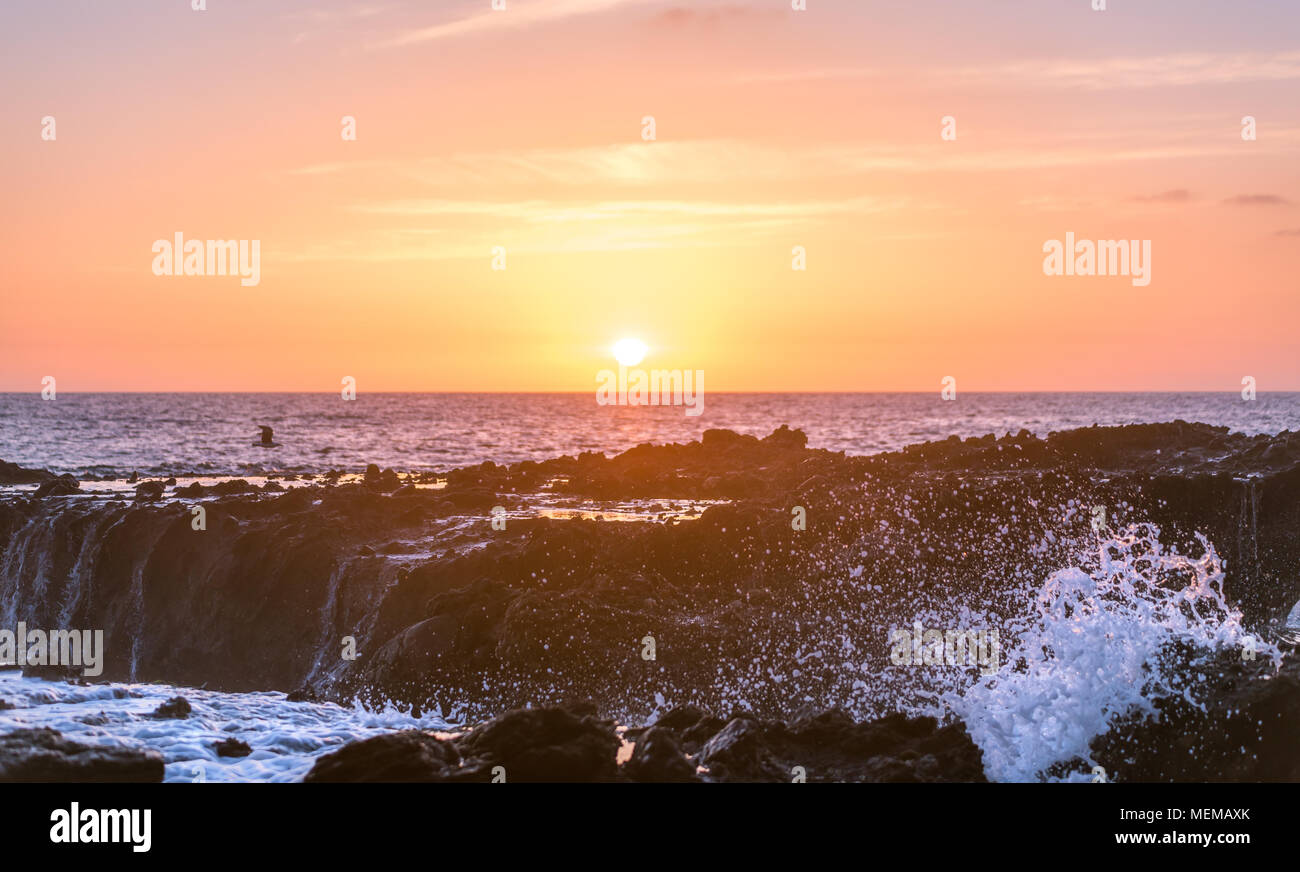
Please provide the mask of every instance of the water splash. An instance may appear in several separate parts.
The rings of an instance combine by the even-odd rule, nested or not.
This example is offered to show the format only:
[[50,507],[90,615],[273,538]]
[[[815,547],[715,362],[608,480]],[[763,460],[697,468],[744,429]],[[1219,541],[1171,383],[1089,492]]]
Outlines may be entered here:
[[1212,544],[1198,533],[1202,554],[1195,558],[1164,547],[1156,524],[1134,524],[1106,539],[1078,565],[1054,573],[1036,594],[1033,611],[1017,629],[1018,640],[1001,672],[959,691],[942,694],[943,702],[964,721],[974,741],[982,748],[988,778],[1005,781],[1038,780],[1051,764],[1079,758],[1094,766],[1089,747],[1092,738],[1106,732],[1119,716],[1133,712],[1155,715],[1154,701],[1178,693],[1197,705],[1178,675],[1174,644],[1206,650],[1248,648],[1280,665],[1281,653],[1274,645],[1255,638],[1242,627],[1242,615],[1223,596],[1223,566]]

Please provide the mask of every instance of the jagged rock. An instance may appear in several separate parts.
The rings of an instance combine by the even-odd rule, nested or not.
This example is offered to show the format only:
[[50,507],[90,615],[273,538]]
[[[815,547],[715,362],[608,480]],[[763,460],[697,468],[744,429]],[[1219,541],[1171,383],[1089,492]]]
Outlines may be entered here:
[[164,482],[159,481],[148,481],[140,483],[135,487],[136,501],[149,501],[159,499],[163,495],[165,488]]
[[581,714],[564,707],[551,706],[542,708],[512,711],[473,730],[456,744],[467,760],[467,765],[486,773],[499,764],[505,768],[507,780],[517,782],[539,781],[550,782],[593,781],[611,779],[617,775],[616,758],[620,744],[611,722],[599,720],[590,714]]
[[[1186,673],[1203,677],[1204,683],[1193,683],[1188,691],[1195,703],[1178,694],[1155,702],[1158,717],[1131,715],[1120,719],[1108,732],[1092,741],[1093,758],[1107,771],[1108,780],[1130,782],[1300,782],[1300,758],[1295,745],[1300,732],[1300,658],[1288,657],[1276,674],[1270,661],[1244,662],[1234,653],[1192,663]],[[1056,775],[1069,770],[1090,772],[1090,767],[1080,762],[1057,769]]]
[[36,665],[26,665],[22,667],[22,676],[37,678],[49,681],[62,681],[75,682],[82,678],[82,667],[60,664],[38,664]]
[[214,749],[219,757],[243,757],[249,755],[252,749],[247,743],[232,737],[229,737],[214,744]]
[[50,728],[17,729],[0,736],[0,782],[161,782],[164,774],[164,761],[159,753],[114,746],[90,746],[67,740],[57,731]]
[[184,697],[178,696],[169,699],[158,707],[151,716],[158,719],[184,719],[189,717],[192,711],[190,703]]
[[638,736],[631,756],[623,768],[626,775],[634,781],[643,782],[695,782],[700,780],[696,775],[696,767],[686,758],[671,730],[663,727],[652,727]]
[[420,782],[445,781],[455,770],[461,758],[452,743],[418,730],[407,730],[373,737],[350,743],[338,751],[322,756],[305,777],[305,782]]
[[54,479],[46,481],[37,488],[34,494],[35,498],[43,498],[49,496],[59,496],[80,493],[80,482],[74,477],[70,475],[65,475]]
[[37,484],[55,479],[55,475],[45,470],[29,469],[21,467],[15,463],[0,460],[0,484],[10,485],[15,484]]
[[726,727],[706,743],[700,754],[700,763],[708,769],[707,777],[711,780],[734,781],[788,781],[789,777],[786,770],[775,758],[763,739],[763,727],[751,718],[737,718],[728,723]]

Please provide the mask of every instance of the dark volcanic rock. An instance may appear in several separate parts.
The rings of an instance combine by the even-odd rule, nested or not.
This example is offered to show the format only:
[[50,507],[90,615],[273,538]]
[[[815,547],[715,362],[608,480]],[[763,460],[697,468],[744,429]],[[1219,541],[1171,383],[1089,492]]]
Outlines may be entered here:
[[655,725],[677,731],[683,731],[712,716],[706,711],[693,703],[673,708],[657,720]]
[[497,765],[505,767],[507,781],[519,782],[538,781],[557,782],[606,780],[616,776],[616,755],[621,743],[614,732],[612,722],[599,720],[590,714],[582,714],[568,707],[551,706],[510,712],[471,731],[457,744],[468,766],[488,774]]
[[598,720],[578,706],[551,706],[543,708],[508,712],[453,740],[443,740],[419,730],[408,730],[350,743],[340,750],[320,758],[304,780],[309,781],[492,781],[503,768],[505,781],[542,781],[555,782],[617,780],[616,754],[620,745],[611,722]]
[[[713,734],[696,757],[686,755],[674,728],[656,725],[638,733],[628,761],[617,767],[620,741],[611,722],[597,719],[586,706],[566,705],[510,711],[460,736],[445,740],[415,729],[354,742],[318,760],[305,781],[489,781],[503,773],[506,781],[769,782],[794,780],[801,771],[808,781],[983,781],[980,754],[959,724],[941,728],[931,719],[893,716],[874,722],[857,724],[841,712],[828,712],[790,725],[743,716],[734,718]],[[705,716],[691,723],[691,728],[717,721]],[[697,764],[708,769],[703,778],[696,773]]]
[[209,493],[219,496],[226,496],[240,494],[249,494],[258,492],[258,488],[246,480],[242,479],[231,479],[211,486],[207,489]]
[[188,718],[192,711],[190,703],[183,697],[178,696],[171,698],[162,704],[153,712],[151,716],[158,719],[183,719]]
[[625,774],[636,782],[695,782],[700,780],[696,775],[696,767],[686,758],[672,730],[662,727],[651,727],[638,736],[631,756],[623,768]]
[[418,730],[407,730],[373,737],[350,743],[338,751],[322,756],[304,778],[305,782],[429,782],[446,781],[454,774],[460,761],[459,754],[452,743]]
[[135,489],[136,501],[148,501],[160,499],[165,491],[165,486],[163,482],[159,481],[148,481],[138,484]]
[[55,479],[55,475],[45,470],[29,469],[21,467],[14,463],[0,460],[0,484],[8,485],[17,484],[37,484]]
[[[1157,717],[1129,716],[1092,742],[1093,755],[1112,781],[1300,782],[1300,756],[1296,745],[1300,730],[1300,661],[1293,654],[1276,673],[1270,661],[1242,662],[1240,658],[1221,655],[1195,662],[1187,674],[1204,677],[1205,683],[1188,688],[1196,704],[1179,695],[1156,701]],[[1073,769],[1089,773],[1090,768],[1079,762]],[[1071,768],[1061,767],[1056,774]]]
[[82,667],[60,664],[42,664],[38,665],[25,665],[22,669],[23,676],[38,678],[50,681],[77,681],[83,674]]
[[78,493],[80,489],[80,482],[74,477],[66,474],[57,478],[46,481],[37,488],[34,494],[35,498],[43,498],[49,496],[60,496]]
[[700,754],[700,762],[707,767],[711,780],[730,781],[789,781],[788,772],[775,758],[764,740],[764,729],[754,719],[733,719],[721,732],[707,742]]
[[109,746],[87,746],[63,738],[58,731],[48,728],[15,730],[0,737],[0,782],[161,782],[164,774],[164,761],[159,753]]
[[[985,781],[981,754],[959,722],[941,727],[932,717],[909,718],[896,713],[874,721],[857,723],[844,711],[830,710],[789,723],[744,717],[734,718],[708,740],[698,755],[698,762],[706,768],[705,781],[792,781],[799,775],[811,782],[912,782]],[[710,722],[703,718],[691,728]]]
[[243,757],[249,755],[252,749],[247,743],[232,737],[228,737],[213,745],[219,757]]

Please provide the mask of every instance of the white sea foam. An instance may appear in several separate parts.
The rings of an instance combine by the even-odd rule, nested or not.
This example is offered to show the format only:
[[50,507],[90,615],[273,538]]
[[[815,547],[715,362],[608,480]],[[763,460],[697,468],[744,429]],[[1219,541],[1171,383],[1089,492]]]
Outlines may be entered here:
[[[288,702],[283,692],[226,693],[160,684],[97,684],[86,686],[21,677],[16,670],[0,672],[0,697],[16,708],[0,711],[0,735],[21,728],[52,727],[67,739],[89,745],[109,745],[159,751],[164,757],[166,782],[300,781],[318,758],[352,741],[402,729],[449,730],[453,728],[435,712],[417,718],[391,707],[375,711],[329,703]],[[179,694],[191,702],[192,714],[186,719],[155,719],[150,715],[164,701]],[[218,757],[214,745],[227,737],[247,743],[253,751],[246,757]]]
[[986,775],[996,781],[1038,780],[1050,765],[1079,758],[1093,765],[1088,744],[1110,728],[1116,717],[1132,712],[1155,714],[1154,701],[1176,693],[1198,702],[1171,660],[1171,644],[1180,642],[1201,650],[1253,648],[1257,656],[1280,664],[1281,651],[1244,631],[1240,613],[1224,599],[1222,565],[1212,545],[1200,536],[1200,557],[1179,554],[1162,546],[1158,527],[1140,523],[1117,533],[1074,566],[1052,574],[1033,598],[1034,608],[1016,629],[1017,640],[1001,672],[961,690],[944,693],[941,700],[960,717],[983,752]]

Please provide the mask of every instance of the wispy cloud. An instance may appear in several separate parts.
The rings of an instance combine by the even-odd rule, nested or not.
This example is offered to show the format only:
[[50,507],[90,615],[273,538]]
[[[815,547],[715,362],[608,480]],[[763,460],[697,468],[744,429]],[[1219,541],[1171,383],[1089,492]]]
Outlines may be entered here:
[[286,12],[281,17],[291,21],[303,21],[319,24],[328,24],[345,22],[372,17],[392,9],[391,5],[383,4],[360,3],[348,5],[337,5],[333,7],[316,7]]
[[295,45],[301,44],[322,31],[347,27],[354,27],[359,23],[392,10],[393,6],[389,4],[363,3],[355,3],[295,10],[285,12],[279,17],[301,29],[293,35],[291,42]]
[[579,203],[538,200],[491,202],[432,199],[396,201],[356,206],[354,210],[367,213],[412,216],[490,216],[495,219],[518,220],[539,223],[554,223],[652,218],[658,216],[687,216],[699,218],[776,218],[788,220],[846,214],[862,214],[903,207],[908,202],[900,198],[859,197],[840,200],[795,201],[787,202],[719,202],[674,200],[606,201]]
[[1085,90],[1218,84],[1300,79],[1300,52],[1293,51],[1269,54],[1245,54],[1185,53],[1148,57],[1130,57],[1075,61],[1033,61],[966,70],[965,75],[990,77],[999,79],[1016,78],[1026,82],[1038,82]]
[[[1150,129],[1125,132],[1124,137],[1098,141],[1088,135],[1023,138],[1012,147],[951,149],[938,142],[927,145],[862,142],[787,145],[724,139],[673,142],[604,144],[563,149],[534,149],[460,154],[411,160],[374,160],[318,163],[289,170],[294,175],[321,175],[376,169],[430,186],[548,184],[577,186],[604,185],[643,187],[670,184],[711,184],[735,181],[760,182],[842,178],[874,173],[993,172],[1240,154],[1240,145],[1227,138],[1198,131],[1173,130],[1155,123]],[[1256,153],[1285,153],[1300,141],[1300,131],[1281,129],[1272,132],[1268,143],[1255,143]],[[1151,202],[1178,202],[1179,191],[1154,195]]]
[[510,0],[504,10],[493,10],[484,3],[484,10],[466,17],[407,31],[384,43],[387,46],[398,46],[468,35],[487,31],[524,28],[572,17],[604,12],[618,8],[659,2],[663,0],[537,0],[530,2],[523,0]]
[[1223,201],[1225,205],[1246,206],[1284,206],[1291,205],[1290,201],[1280,196],[1271,194],[1255,194],[1253,195],[1239,195],[1228,198]]
[[1166,204],[1185,203],[1190,201],[1192,198],[1191,192],[1186,189],[1176,189],[1149,195],[1140,195],[1132,199],[1138,202]]
[[[1101,90],[1295,80],[1300,78],[1300,51],[1271,53],[1182,53],[1151,56],[1072,60],[1044,59],[1012,63],[940,68],[911,68],[908,76],[921,76],[937,82],[993,83],[1081,90]],[[829,67],[773,72],[763,71],[740,76],[740,82],[804,82],[821,80],[873,78],[898,75],[898,71],[866,67]]]
[[717,7],[675,6],[658,13],[652,18],[652,23],[658,26],[677,28],[691,26],[712,26],[723,23],[776,17],[784,14],[782,10],[775,6],[758,6],[729,3]]
[[304,248],[274,252],[277,258],[298,261],[354,260],[371,262],[485,257],[496,245],[503,245],[513,254],[549,254],[665,248],[714,248],[766,243],[774,238],[787,238],[793,228],[839,223],[859,217],[904,209],[911,204],[903,198],[854,197],[842,199],[779,201],[596,200],[580,202],[539,199],[488,201],[479,200],[413,199],[354,204],[350,211],[376,217],[401,219],[395,226],[372,226],[341,239],[314,243]]
[[391,162],[380,160],[354,160],[332,162],[308,165],[288,170],[289,175],[331,175],[360,169],[391,166]]

